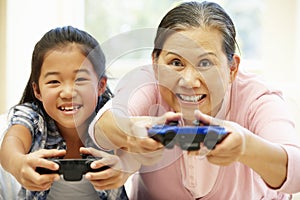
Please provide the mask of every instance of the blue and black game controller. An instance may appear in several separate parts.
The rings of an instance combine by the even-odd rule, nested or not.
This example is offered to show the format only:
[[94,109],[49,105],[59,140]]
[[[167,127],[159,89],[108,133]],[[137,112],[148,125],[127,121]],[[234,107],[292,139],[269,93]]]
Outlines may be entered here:
[[199,122],[195,121],[195,126],[178,126],[178,122],[172,122],[168,124],[162,125],[156,125],[148,130],[148,136],[162,143],[166,148],[171,149],[176,145],[180,146],[182,150],[186,150],[190,151],[199,150],[200,148],[200,143],[202,143],[210,150],[214,148],[216,144],[220,143],[225,137],[228,133],[224,128],[219,126],[211,125],[198,126]]

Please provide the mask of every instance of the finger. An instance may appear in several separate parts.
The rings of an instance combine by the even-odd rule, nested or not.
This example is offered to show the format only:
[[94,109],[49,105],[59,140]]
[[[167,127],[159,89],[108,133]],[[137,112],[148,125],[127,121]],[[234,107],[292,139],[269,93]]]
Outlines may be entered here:
[[215,125],[222,126],[224,125],[224,121],[210,116],[203,113],[199,110],[195,110],[194,113],[195,118],[205,124],[211,125]]
[[117,156],[113,155],[109,156],[103,157],[101,159],[97,160],[92,163],[91,164],[91,168],[96,169],[97,169],[104,166],[111,166],[109,167],[114,168],[114,166],[118,164],[119,160],[119,158]]
[[[110,179],[114,178],[117,174],[120,174],[120,171],[118,170],[116,170],[112,168],[110,168],[97,172],[89,172],[85,174],[85,178],[88,180],[93,181],[98,181],[103,180]],[[94,161],[93,163],[95,163]]]
[[38,167],[44,168],[56,171],[57,170],[59,169],[59,165],[56,162],[42,158],[37,158],[39,159],[36,159],[32,165],[33,165],[35,169]]
[[113,188],[119,187],[125,183],[126,179],[124,175],[118,171],[113,171],[115,172],[106,177],[105,178],[103,173],[101,177],[99,175],[98,178],[94,172],[93,177],[94,178],[90,179],[90,180],[92,184],[93,184],[95,188],[99,189],[110,188],[110,189]]
[[60,157],[64,156],[66,154],[66,150],[49,149],[48,149],[43,149],[36,151],[32,153],[31,154],[31,155],[35,155],[42,158]]
[[22,184],[24,188],[25,187],[27,190],[36,191],[42,191],[50,189],[51,185],[52,187],[52,181],[51,183],[47,182],[49,183],[41,184],[35,184],[31,183],[33,184],[27,184],[29,183]]
[[36,172],[32,172],[31,169],[29,172],[28,170],[28,175],[26,175],[22,176],[26,178],[23,179],[23,185],[25,185],[28,187],[33,187],[40,190],[44,190],[50,188],[53,182],[60,179],[60,178],[59,174],[53,174],[41,175]]
[[168,113],[166,113],[160,117],[156,118],[157,119],[153,121],[152,125],[161,124],[166,124],[172,121],[182,121],[182,117],[183,117],[182,113],[166,112]]
[[79,152],[82,154],[91,154],[88,148],[84,147],[80,147]]
[[100,190],[109,190],[118,188],[123,185],[124,185],[124,183],[126,182],[122,181],[117,182],[117,180],[111,181],[108,183],[107,180],[103,180],[99,181],[91,181],[91,182],[93,185],[95,189]]
[[151,151],[159,150],[159,149],[163,148],[163,145],[159,142],[151,138],[143,138],[145,139],[141,139],[139,140],[140,146],[146,150]]
[[109,153],[104,151],[100,150],[90,147],[86,148],[87,147],[80,147],[79,151],[81,152],[79,153],[91,155],[95,157],[100,158],[108,156],[109,156],[113,155]]

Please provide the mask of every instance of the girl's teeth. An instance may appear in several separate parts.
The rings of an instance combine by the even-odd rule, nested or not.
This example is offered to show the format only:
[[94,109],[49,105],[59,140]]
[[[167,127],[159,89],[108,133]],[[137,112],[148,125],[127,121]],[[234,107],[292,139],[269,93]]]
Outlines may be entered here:
[[61,107],[61,110],[64,111],[69,111],[78,110],[79,108],[79,106],[74,106],[76,107]]

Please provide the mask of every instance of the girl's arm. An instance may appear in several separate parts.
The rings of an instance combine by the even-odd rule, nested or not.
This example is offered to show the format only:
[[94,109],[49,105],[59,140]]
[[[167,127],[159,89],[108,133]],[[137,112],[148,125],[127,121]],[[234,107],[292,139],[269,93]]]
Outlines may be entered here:
[[21,125],[12,125],[7,131],[3,139],[1,147],[1,163],[4,169],[11,173],[15,176],[16,165],[22,164],[19,161],[18,157],[25,155],[29,151],[31,144],[31,134],[29,130],[25,126]]
[[40,175],[35,171],[36,167],[43,167],[48,168],[53,170],[57,170],[59,166],[53,162],[49,161],[43,158],[50,157],[61,156],[65,154],[65,150],[60,151],[55,149],[51,150],[47,150],[43,149],[32,153],[28,153],[30,149],[32,140],[31,135],[29,129],[22,125],[12,125],[8,130],[3,139],[0,153],[1,159],[1,163],[4,169],[13,175],[20,184],[24,187],[29,190],[37,191],[44,190],[50,188],[54,180],[59,180],[59,174],[44,175]]

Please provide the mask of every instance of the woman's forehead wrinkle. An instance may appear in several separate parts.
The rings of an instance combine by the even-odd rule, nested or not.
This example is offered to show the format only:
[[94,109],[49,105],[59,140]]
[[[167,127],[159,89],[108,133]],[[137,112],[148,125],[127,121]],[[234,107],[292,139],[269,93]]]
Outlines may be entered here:
[[169,52],[178,55],[186,60],[191,63],[197,62],[200,57],[204,55],[214,55],[218,57],[222,55],[222,36],[218,30],[213,30],[209,32],[200,28],[186,31],[182,31],[171,34],[166,40],[163,47],[163,51]]

